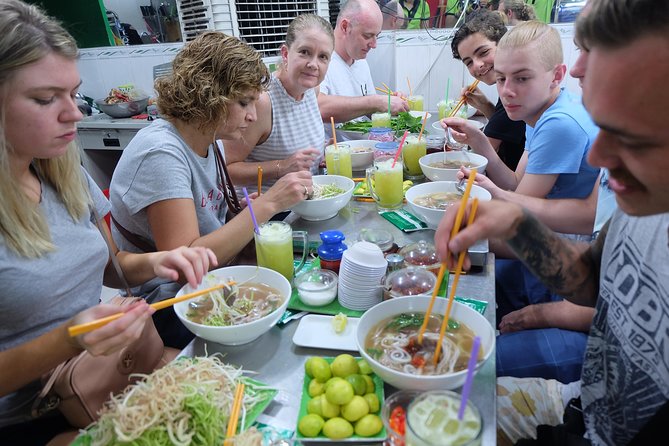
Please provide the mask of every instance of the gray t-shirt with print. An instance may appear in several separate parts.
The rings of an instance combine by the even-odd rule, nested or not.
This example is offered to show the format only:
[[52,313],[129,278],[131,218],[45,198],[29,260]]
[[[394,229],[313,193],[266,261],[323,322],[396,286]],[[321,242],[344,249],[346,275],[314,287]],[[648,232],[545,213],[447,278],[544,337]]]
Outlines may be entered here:
[[[172,124],[166,120],[160,119],[140,131],[131,141],[124,151],[114,172],[110,188],[110,196],[112,204],[112,214],[115,220],[130,232],[149,240],[155,245],[148,221],[146,207],[160,201],[174,199],[193,199],[199,230],[201,236],[208,234],[221,227],[225,222],[227,207],[223,193],[218,187],[214,149],[210,146],[206,157],[199,156],[189,147]],[[173,296],[180,286],[162,279],[155,279],[144,284],[137,292],[151,302]],[[113,238],[120,249],[132,252],[142,252],[131,243],[112,225]]]
[[[26,258],[18,255],[8,247],[5,238],[0,234],[0,282],[2,286],[2,297],[0,301],[0,350],[7,350],[32,340],[64,323],[77,313],[98,303],[100,298],[104,271],[109,257],[107,248],[90,212],[75,222],[50,184],[41,179],[42,191],[40,207],[46,218],[55,250],[37,258]],[[41,387],[38,380],[16,391],[0,398],[0,427],[29,419],[30,409],[35,396]],[[84,174],[96,207],[100,215],[105,215],[110,209],[109,203],[90,177]]]

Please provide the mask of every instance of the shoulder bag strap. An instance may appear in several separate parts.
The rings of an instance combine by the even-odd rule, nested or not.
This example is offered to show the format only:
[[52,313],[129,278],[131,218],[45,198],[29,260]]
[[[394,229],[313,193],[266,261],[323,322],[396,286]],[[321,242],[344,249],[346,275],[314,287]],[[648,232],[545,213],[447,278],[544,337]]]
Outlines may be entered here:
[[148,239],[139,235],[133,233],[128,230],[123,226],[114,218],[113,214],[109,214],[111,215],[111,221],[125,239],[129,241],[133,245],[145,253],[154,252],[158,251],[153,243]]
[[132,291],[131,293],[130,287],[124,275],[110,241],[107,235],[105,228],[105,224],[102,220],[99,214],[94,205],[91,205],[91,209],[96,220],[98,228],[102,235],[104,240],[107,245],[112,263],[116,271],[118,276],[122,283],[128,296],[132,296]]
[[228,172],[222,153],[223,148],[221,143],[218,139],[213,145],[213,150],[215,158],[218,177],[219,187],[223,192],[225,197],[226,203],[230,211],[236,215],[242,210],[233,184]]

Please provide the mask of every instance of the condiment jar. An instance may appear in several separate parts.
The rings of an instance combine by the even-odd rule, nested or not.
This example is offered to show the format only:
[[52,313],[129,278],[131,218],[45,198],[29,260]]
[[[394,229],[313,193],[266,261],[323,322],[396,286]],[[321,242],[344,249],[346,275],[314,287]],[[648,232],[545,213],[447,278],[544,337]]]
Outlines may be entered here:
[[389,274],[386,278],[384,284],[384,301],[392,298],[424,294],[431,294],[436,284],[437,278],[433,273],[423,268],[415,267],[409,267],[400,269]]
[[394,140],[394,135],[392,129],[387,127],[372,127],[369,132],[368,137],[369,140],[373,140],[381,142],[390,142]]
[[388,231],[381,229],[362,228],[358,236],[358,241],[365,241],[373,243],[379,247],[385,256],[385,255],[396,252],[398,248],[397,244],[395,244],[393,235]]
[[387,274],[389,274],[400,269],[404,268],[404,259],[402,255],[396,253],[392,253],[385,256],[388,265],[387,268]]
[[441,135],[437,134],[427,134],[426,137],[426,142],[427,146],[426,150],[428,154],[432,153],[441,152],[444,150],[445,142],[445,137],[442,133]]
[[437,275],[440,268],[440,261],[435,249],[434,245],[424,240],[404,246],[398,253],[404,256],[405,266],[409,267],[414,266],[424,268]]
[[389,142],[379,142],[375,145],[374,154],[374,160],[384,157],[394,157],[397,151],[399,146],[398,142],[391,141]]
[[320,233],[320,237],[323,243],[318,247],[318,255],[320,259],[321,268],[333,271],[338,274],[343,253],[347,249],[347,245],[343,243],[345,236],[341,231],[335,230],[328,230]]

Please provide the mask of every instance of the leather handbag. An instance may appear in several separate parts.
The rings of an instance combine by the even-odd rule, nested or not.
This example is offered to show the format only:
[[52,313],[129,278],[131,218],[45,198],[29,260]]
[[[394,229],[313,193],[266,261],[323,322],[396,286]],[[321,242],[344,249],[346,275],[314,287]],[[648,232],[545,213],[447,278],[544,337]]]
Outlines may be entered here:
[[[140,378],[132,374],[148,374],[176,357],[179,351],[165,347],[151,319],[149,317],[140,338],[118,352],[105,356],[94,356],[85,351],[59,365],[43,378],[43,387],[32,407],[32,416],[38,417],[51,410],[57,408],[74,427],[83,428],[97,420],[99,411],[112,395],[122,392],[127,386]],[[123,283],[128,287],[105,232],[101,230],[110,250],[112,260]],[[118,296],[112,299],[112,303],[122,306],[131,304],[140,299],[133,297],[126,298]],[[93,209],[99,226],[102,223],[97,212]]]

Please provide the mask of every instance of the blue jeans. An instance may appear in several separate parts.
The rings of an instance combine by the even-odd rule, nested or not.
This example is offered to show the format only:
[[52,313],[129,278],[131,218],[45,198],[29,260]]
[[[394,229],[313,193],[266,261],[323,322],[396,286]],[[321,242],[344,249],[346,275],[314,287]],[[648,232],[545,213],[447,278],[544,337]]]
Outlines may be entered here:
[[[580,376],[587,337],[587,333],[553,328],[527,330],[499,335],[496,342],[497,376],[538,377],[557,380],[566,383],[578,380]],[[496,287],[497,321],[498,325],[504,315],[529,305],[563,300],[561,296],[553,293],[518,260],[498,259],[495,264],[496,272]]]
[[586,344],[588,335],[586,333],[555,328],[546,328],[521,331],[498,335],[496,343],[496,362],[497,376],[530,377],[540,377],[546,379],[554,379],[566,384],[580,379]]

